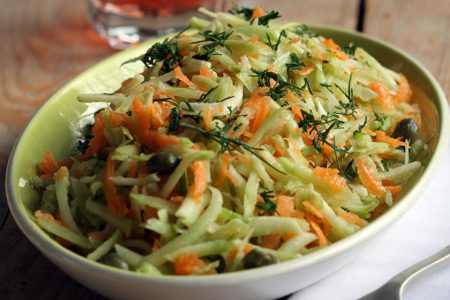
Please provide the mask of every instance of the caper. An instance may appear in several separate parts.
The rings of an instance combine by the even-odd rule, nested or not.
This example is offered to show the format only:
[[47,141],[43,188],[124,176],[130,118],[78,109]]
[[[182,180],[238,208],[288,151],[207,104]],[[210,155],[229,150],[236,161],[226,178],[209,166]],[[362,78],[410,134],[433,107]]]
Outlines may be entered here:
[[121,269],[128,270],[129,270],[129,266],[128,265],[118,254],[114,253],[108,253],[99,260],[99,262],[100,262],[107,265]]
[[253,249],[244,256],[243,261],[243,265],[244,269],[249,269],[256,268],[268,265],[277,263],[277,259],[272,255],[268,253],[263,252],[257,249]]
[[219,264],[216,268],[217,273],[221,273],[225,271],[226,266],[226,262],[222,255],[210,255],[212,256],[208,256],[207,259],[212,262],[214,261],[218,261],[219,263]]
[[410,144],[412,144],[417,140],[418,136],[418,127],[414,119],[410,118],[406,118],[397,123],[397,124],[392,135],[392,137],[396,138],[400,138],[403,142],[404,141],[408,140]]
[[157,173],[160,175],[168,175],[172,173],[178,165],[181,159],[174,154],[170,152],[158,152],[147,161],[147,166],[148,172],[153,173]]

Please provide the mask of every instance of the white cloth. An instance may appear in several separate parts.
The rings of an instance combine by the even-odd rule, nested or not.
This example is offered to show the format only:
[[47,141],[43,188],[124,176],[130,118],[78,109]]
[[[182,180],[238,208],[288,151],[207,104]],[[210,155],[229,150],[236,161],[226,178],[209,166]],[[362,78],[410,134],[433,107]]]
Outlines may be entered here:
[[[450,148],[448,148],[446,156],[440,165],[435,176],[423,195],[406,214],[386,231],[379,236],[355,259],[345,267],[320,281],[292,295],[288,300],[343,299],[357,299],[367,294],[381,286],[392,277],[410,266],[432,255],[450,244]],[[411,282],[407,287],[403,295],[405,300],[416,299],[450,299],[450,263],[446,263],[439,267]]]

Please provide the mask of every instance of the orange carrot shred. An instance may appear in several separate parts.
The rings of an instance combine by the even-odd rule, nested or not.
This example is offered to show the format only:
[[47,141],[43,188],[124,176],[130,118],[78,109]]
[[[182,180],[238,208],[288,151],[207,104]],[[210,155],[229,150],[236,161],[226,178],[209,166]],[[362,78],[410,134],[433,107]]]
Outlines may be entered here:
[[58,163],[54,158],[50,150],[46,150],[38,167],[41,174],[45,174],[52,175],[59,169],[59,165]]
[[345,179],[338,175],[339,171],[338,170],[333,168],[329,168],[315,167],[313,170],[313,174],[318,177],[324,180],[327,184],[333,191],[337,192],[341,191],[345,189],[347,185]]
[[314,215],[320,219],[324,219],[323,214],[314,206],[308,201],[303,201],[302,203],[305,208],[306,208]]
[[129,211],[124,200],[120,194],[119,194],[115,185],[109,177],[114,176],[115,161],[112,158],[112,154],[110,154],[106,162],[105,169],[104,180],[103,180],[105,196],[108,210],[113,214],[119,216],[125,216]]
[[326,237],[324,233],[320,227],[313,221],[309,220],[310,226],[311,226],[311,230],[316,234],[319,240],[319,247],[323,247],[327,246],[328,242]]
[[205,266],[205,262],[201,259],[195,254],[184,254],[179,256],[175,259],[174,264],[175,273],[178,275],[191,275],[195,273],[196,271]]
[[363,185],[368,189],[370,193],[379,198],[384,196],[386,191],[382,184],[381,179],[375,174],[376,170],[373,170],[371,166],[366,162],[365,158],[360,156],[354,159],[357,168],[357,172],[360,179]]
[[200,200],[200,198],[205,191],[207,187],[206,176],[206,171],[205,162],[201,161],[194,161],[190,167],[193,172],[194,176],[194,180],[193,184],[189,187],[188,195],[195,199],[198,203]]
[[379,82],[372,82],[369,86],[369,88],[377,94],[377,100],[385,110],[389,111],[393,109],[392,101],[391,101],[388,88],[387,86]]
[[265,14],[264,9],[260,7],[255,7],[253,11],[252,16],[251,18],[254,19],[258,17],[260,17],[264,15]]
[[173,70],[175,74],[175,76],[176,78],[188,86],[188,87],[193,88],[197,88],[195,84],[184,74],[179,66],[178,66]]
[[279,234],[269,234],[271,235],[267,235],[263,236],[261,244],[261,246],[267,248],[272,249],[276,249],[280,246],[281,240],[281,235]]
[[344,219],[348,222],[352,224],[356,225],[359,227],[363,227],[366,225],[362,219],[357,215],[353,213],[344,211],[343,212],[342,210],[337,212],[338,216],[339,216]]
[[277,195],[276,200],[277,198],[277,211],[280,216],[285,217],[290,217],[292,212],[294,211],[294,199],[292,196],[282,195]]

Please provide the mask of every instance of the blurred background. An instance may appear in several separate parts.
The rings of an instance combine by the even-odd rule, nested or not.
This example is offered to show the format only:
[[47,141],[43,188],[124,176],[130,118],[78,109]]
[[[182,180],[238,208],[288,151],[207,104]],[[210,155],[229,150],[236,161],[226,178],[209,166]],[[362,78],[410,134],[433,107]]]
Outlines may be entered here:
[[[0,78],[0,181],[4,182],[6,163],[15,140],[35,111],[63,84],[96,62],[118,51],[110,46],[118,46],[101,36],[98,32],[106,35],[104,26],[105,18],[97,9],[106,2],[102,0],[71,1],[61,0],[0,0]],[[401,48],[422,62],[439,81],[448,97],[450,93],[450,0],[300,0],[247,0],[235,2],[243,6],[260,6],[268,10],[278,10],[285,21],[294,21],[327,24],[360,31],[382,39]],[[0,184],[0,256],[3,260],[0,270],[0,298],[5,299],[57,299],[100,299],[102,298],[70,279],[39,254],[23,236],[9,215],[4,194],[4,185]],[[153,27],[145,29],[147,34],[168,32],[167,28],[179,21],[175,16],[182,16],[201,0],[147,0],[148,9],[159,18],[155,22],[164,29],[158,31]],[[211,1],[211,9],[228,9],[234,2],[222,1]],[[95,23],[97,32],[89,22],[88,7],[90,12],[91,22]],[[127,0],[116,0],[115,4],[125,4]],[[129,14],[140,14],[131,8]],[[110,7],[108,14],[118,7]],[[160,20],[168,15],[169,19]]]

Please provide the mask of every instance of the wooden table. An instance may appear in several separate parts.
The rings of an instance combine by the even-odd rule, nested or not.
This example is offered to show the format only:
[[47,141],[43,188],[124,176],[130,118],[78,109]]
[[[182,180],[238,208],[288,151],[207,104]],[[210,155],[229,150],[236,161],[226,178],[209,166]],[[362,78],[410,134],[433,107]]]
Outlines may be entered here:
[[[4,181],[7,160],[16,138],[26,123],[47,98],[67,81],[89,66],[115,52],[92,31],[87,23],[85,1],[42,0],[38,1],[15,0],[0,0],[0,54],[0,179]],[[249,1],[243,2],[258,3],[267,9],[278,9],[285,19],[336,25],[360,31],[378,37],[403,49],[423,63],[439,81],[448,97],[450,91],[450,0],[339,0],[335,1],[321,0],[303,0]],[[102,299],[102,297],[90,291],[68,277],[53,265],[36,250],[18,229],[8,211],[3,183],[0,187],[0,298],[8,299]]]

